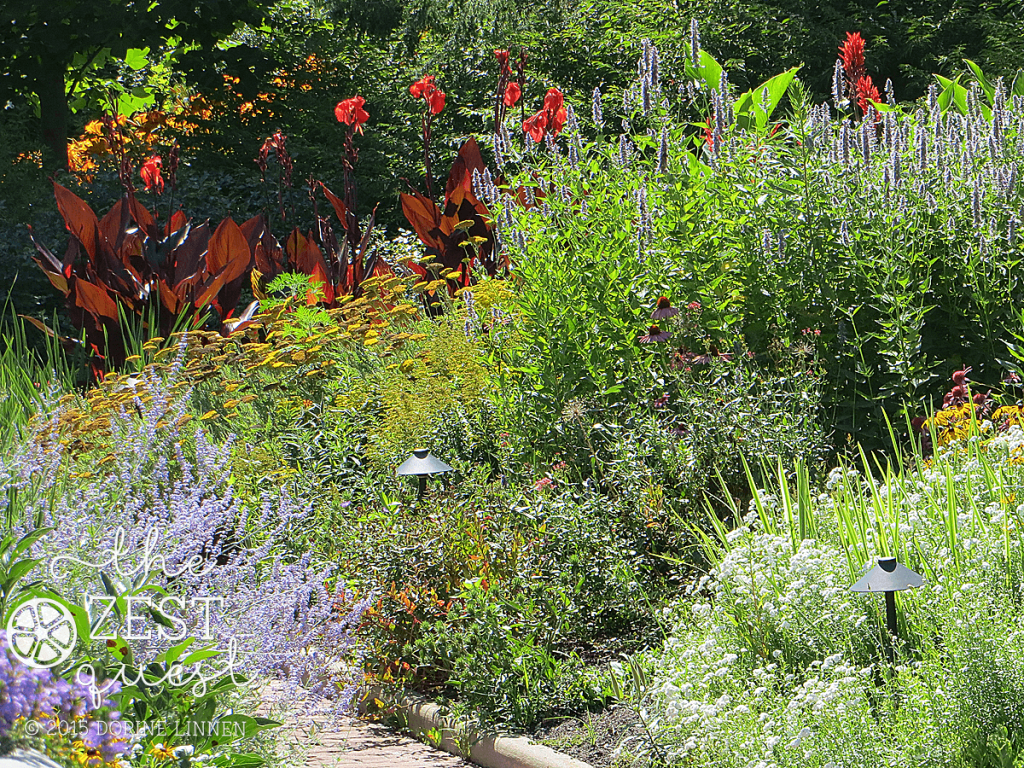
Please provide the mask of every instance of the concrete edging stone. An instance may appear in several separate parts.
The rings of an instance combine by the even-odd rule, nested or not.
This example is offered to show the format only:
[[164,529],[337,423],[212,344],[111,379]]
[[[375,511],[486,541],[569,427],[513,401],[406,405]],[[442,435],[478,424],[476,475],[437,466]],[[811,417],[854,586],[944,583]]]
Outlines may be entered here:
[[41,753],[34,750],[28,750],[18,749],[7,755],[0,756],[0,768],[61,768],[55,762]]
[[[419,737],[429,733],[440,733],[440,740],[430,739],[430,743],[449,753],[465,759],[484,768],[593,768],[589,764],[559,752],[547,746],[534,743],[526,736],[507,736],[477,731],[465,723],[452,723],[450,719],[444,716],[441,707],[416,695],[407,693],[396,704],[396,712],[403,716],[410,730]],[[360,711],[365,710],[365,703],[377,697],[372,690],[360,703]],[[463,749],[468,746],[468,754]]]

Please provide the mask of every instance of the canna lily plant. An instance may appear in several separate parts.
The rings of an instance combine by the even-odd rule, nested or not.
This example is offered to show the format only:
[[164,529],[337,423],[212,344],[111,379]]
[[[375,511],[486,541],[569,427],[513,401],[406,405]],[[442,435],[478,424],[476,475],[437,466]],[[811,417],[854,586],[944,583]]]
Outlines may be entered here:
[[[442,208],[429,197],[417,192],[400,195],[403,213],[426,248],[426,261],[430,261],[444,278],[451,293],[470,284],[473,263],[478,262],[492,275],[508,265],[506,258],[498,253],[490,213],[485,204],[473,192],[472,178],[474,171],[481,174],[486,168],[475,138],[470,138],[461,148],[449,174]],[[424,266],[410,262],[410,268],[429,284],[435,281]]]
[[[84,334],[94,375],[99,377],[112,366],[122,365],[126,357],[123,318],[133,314],[156,322],[159,328],[150,327],[149,334],[167,337],[174,330],[211,321],[223,332],[250,320],[256,308],[250,305],[239,320],[230,321],[240,297],[244,279],[254,259],[245,232],[256,227],[251,221],[241,227],[228,217],[212,231],[208,222],[196,226],[179,210],[163,226],[129,191],[100,219],[85,202],[57,182],[53,184],[57,205],[71,238],[63,258],[59,258],[39,241],[29,227],[32,240],[40,258],[34,259],[54,287],[64,294],[71,321]],[[38,321],[27,318],[50,335],[57,335]],[[149,170],[159,172],[159,168],[151,164]]]

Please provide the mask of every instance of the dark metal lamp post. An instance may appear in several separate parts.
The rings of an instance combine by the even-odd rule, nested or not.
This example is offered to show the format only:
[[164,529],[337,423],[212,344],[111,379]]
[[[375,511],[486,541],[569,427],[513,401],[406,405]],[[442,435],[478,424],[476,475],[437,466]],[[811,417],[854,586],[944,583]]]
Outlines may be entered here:
[[878,564],[851,587],[851,591],[863,593],[872,592],[884,592],[886,603],[886,626],[893,638],[898,638],[898,630],[895,600],[895,592],[920,587],[925,583],[923,577],[898,563],[895,557],[878,558]]
[[413,450],[413,455],[400,465],[397,470],[397,474],[401,476],[418,476],[418,500],[422,499],[426,490],[428,477],[434,474],[447,473],[453,471],[452,467],[430,454],[427,448]]

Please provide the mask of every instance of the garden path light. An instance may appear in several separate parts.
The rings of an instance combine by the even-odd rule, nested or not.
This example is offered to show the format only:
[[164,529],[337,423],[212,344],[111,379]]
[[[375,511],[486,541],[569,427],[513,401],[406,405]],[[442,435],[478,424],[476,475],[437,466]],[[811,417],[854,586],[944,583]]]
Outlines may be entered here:
[[898,628],[894,592],[920,587],[924,582],[923,577],[897,562],[895,557],[878,558],[878,564],[849,588],[854,592],[884,592],[886,603],[886,623],[888,631],[894,638],[898,638]]
[[421,448],[414,450],[412,455],[398,467],[397,474],[401,476],[417,476],[419,480],[418,485],[418,499],[422,499],[426,491],[427,479],[431,475],[451,472],[454,468],[430,454],[428,449]]

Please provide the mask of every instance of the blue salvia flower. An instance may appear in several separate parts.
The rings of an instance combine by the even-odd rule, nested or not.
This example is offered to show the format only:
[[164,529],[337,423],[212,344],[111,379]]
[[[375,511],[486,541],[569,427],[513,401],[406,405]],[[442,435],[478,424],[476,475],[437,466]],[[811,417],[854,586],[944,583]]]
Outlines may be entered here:
[[669,158],[669,132],[667,126],[664,126],[661,132],[658,157],[658,172],[664,174],[668,172]]
[[595,87],[592,93],[592,118],[595,125],[600,129],[604,126],[601,99],[601,93],[599,87]]
[[891,79],[887,79],[884,87],[884,91],[886,95],[887,103],[891,106],[895,106],[896,102],[894,95],[894,89],[892,84]]
[[700,54],[700,36],[698,23],[696,19],[692,19],[690,26],[690,60],[695,65],[699,64]]
[[844,219],[840,227],[840,239],[842,243],[845,247],[850,247],[851,243],[848,222]]
[[938,95],[937,84],[933,82],[929,84],[927,95],[927,102],[929,111],[932,119],[936,120],[940,118],[941,114],[938,101]]

